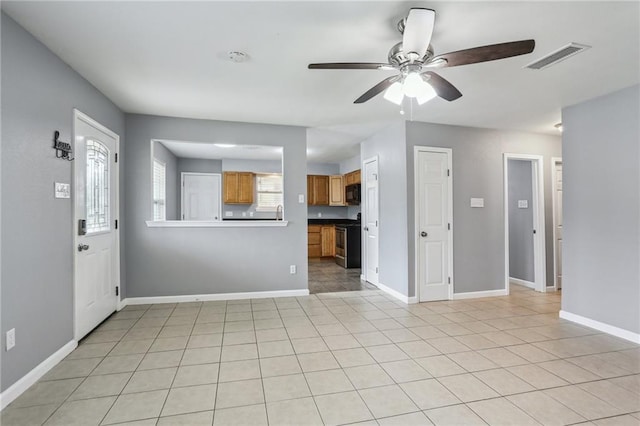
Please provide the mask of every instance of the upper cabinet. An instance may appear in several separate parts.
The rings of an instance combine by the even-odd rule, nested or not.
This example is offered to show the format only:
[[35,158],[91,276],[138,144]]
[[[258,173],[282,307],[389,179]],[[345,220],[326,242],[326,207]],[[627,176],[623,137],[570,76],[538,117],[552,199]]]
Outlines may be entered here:
[[345,199],[344,180],[343,176],[339,175],[329,176],[329,206],[346,206]]
[[254,200],[254,173],[248,172],[224,172],[223,181],[224,204],[253,204]]
[[309,205],[329,205],[329,176],[313,175],[307,175],[307,196]]
[[361,183],[361,170],[359,169],[354,171],[353,171],[344,175],[345,185],[349,185],[354,184]]

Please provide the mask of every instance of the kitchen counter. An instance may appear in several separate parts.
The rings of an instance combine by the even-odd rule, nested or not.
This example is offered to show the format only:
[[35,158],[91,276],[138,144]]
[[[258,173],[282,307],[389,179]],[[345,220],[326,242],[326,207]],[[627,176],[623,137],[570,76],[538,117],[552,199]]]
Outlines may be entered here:
[[340,218],[336,218],[332,219],[328,218],[308,218],[308,225],[359,225],[360,221],[354,219]]

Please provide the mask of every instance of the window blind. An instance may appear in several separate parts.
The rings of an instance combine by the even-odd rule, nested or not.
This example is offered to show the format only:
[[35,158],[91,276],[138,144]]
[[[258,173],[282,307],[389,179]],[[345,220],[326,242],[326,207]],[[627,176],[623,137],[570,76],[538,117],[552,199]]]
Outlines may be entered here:
[[276,211],[278,205],[283,205],[283,179],[281,174],[256,174],[257,211]]
[[166,220],[166,167],[164,163],[154,160],[153,169],[153,221],[162,221]]

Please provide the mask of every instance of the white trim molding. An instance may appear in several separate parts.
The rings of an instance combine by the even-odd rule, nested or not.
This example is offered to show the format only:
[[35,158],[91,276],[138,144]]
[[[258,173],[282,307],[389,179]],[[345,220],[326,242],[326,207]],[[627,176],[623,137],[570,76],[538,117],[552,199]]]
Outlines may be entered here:
[[75,349],[78,345],[77,340],[71,340],[66,344],[38,365],[0,394],[0,410],[2,410],[34,384],[61,361]]
[[493,297],[506,296],[507,294],[507,289],[499,289],[498,290],[478,291],[473,292],[455,293],[453,295],[453,300],[459,300],[479,298]]
[[406,296],[399,292],[379,282],[376,286],[381,290],[399,300],[406,304],[413,304],[418,303],[418,299],[414,296],[412,297]]
[[[509,279],[510,284],[514,284],[524,286],[535,290],[535,283],[530,281],[520,279],[511,277]],[[552,288],[554,287],[549,287]]]
[[148,228],[154,228],[158,227],[165,228],[194,228],[219,227],[223,228],[228,227],[284,227],[288,226],[288,221],[278,220],[231,220],[209,221],[186,221],[178,220],[156,221],[149,220],[145,222]]
[[566,320],[603,332],[622,339],[630,341],[636,344],[640,344],[640,334],[636,333],[617,327],[595,320],[563,310],[559,310],[559,317]]
[[249,299],[289,297],[309,296],[309,289],[302,289],[300,290],[290,290],[268,291],[252,292],[230,293],[208,294],[186,295],[167,296],[145,297],[134,297],[125,299],[125,305],[156,304],[185,302],[212,301]]

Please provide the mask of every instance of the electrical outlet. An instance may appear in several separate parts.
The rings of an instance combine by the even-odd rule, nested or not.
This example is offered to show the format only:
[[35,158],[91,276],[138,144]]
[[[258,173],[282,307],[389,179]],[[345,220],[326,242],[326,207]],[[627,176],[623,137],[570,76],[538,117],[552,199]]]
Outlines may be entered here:
[[225,214],[226,217],[233,217],[233,211],[226,211]]
[[298,197],[298,202],[302,204],[305,202],[305,198],[304,194],[299,194]]
[[320,212],[318,212],[317,215],[318,218],[321,218],[322,217],[322,213]]
[[15,345],[15,328],[14,328],[6,332],[6,350],[8,351],[14,347]]
[[242,217],[246,217],[247,216],[246,212],[242,212]]
[[250,217],[254,217],[254,212],[252,211],[249,213]]
[[296,265],[290,265],[290,274],[296,274]]

